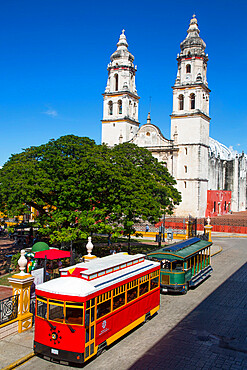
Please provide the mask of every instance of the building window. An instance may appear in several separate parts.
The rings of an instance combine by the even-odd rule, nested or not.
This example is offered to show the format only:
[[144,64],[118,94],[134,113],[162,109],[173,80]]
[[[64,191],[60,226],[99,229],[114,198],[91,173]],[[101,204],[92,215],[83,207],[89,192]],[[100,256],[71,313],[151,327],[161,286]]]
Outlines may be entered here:
[[178,98],[179,102],[179,110],[183,110],[184,108],[184,97],[181,93],[181,96],[180,94]]
[[118,91],[118,74],[115,74],[115,91]]
[[217,212],[216,211],[216,202],[214,200],[213,213]]
[[193,93],[191,94],[190,95],[190,107],[191,109],[195,109],[195,94]]
[[187,173],[187,166],[184,166],[185,173]]
[[113,115],[113,102],[111,101],[109,101],[108,105],[108,109],[109,115]]
[[132,114],[132,103],[133,102],[129,101],[129,116],[133,115]]
[[136,114],[136,106],[137,108],[136,103],[134,103],[133,116],[137,115]]
[[189,154],[188,153],[188,151],[186,147],[185,149],[185,155]]
[[185,180],[184,182],[184,188],[188,187],[187,186],[187,184]]
[[113,123],[113,127],[115,127],[115,123]]
[[189,64],[187,65],[186,66],[186,73],[191,73],[191,65]]
[[122,100],[119,100],[118,103],[118,114],[122,114]]

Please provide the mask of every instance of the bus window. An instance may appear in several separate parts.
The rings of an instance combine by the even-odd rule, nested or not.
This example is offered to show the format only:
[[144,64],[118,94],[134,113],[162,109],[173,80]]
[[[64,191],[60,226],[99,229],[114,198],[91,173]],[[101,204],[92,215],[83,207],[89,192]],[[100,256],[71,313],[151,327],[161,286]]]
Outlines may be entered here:
[[150,290],[157,288],[159,284],[159,277],[158,276],[153,279],[151,279],[150,284]]
[[[56,322],[60,322],[62,323],[64,319],[64,308],[62,304],[61,305],[53,304],[50,300],[49,305],[49,320],[56,321]],[[61,301],[60,303],[62,303]]]
[[95,322],[94,311],[95,313],[95,308],[93,308],[95,307],[91,308],[91,324],[94,320]]
[[169,271],[171,270],[171,263],[168,261],[162,261],[161,268]]
[[139,294],[140,296],[148,292],[149,281],[148,283],[148,281],[142,284],[140,284],[139,290]]
[[110,314],[111,308],[111,299],[110,299],[106,301],[97,305],[97,319],[98,319],[108,314],[109,312]]
[[127,292],[127,302],[129,302],[137,298],[137,287],[133,288],[128,291]]
[[37,316],[41,317],[42,318],[47,319],[47,302],[45,301],[41,301],[37,299]]
[[172,270],[183,271],[183,263],[180,261],[174,261],[176,262],[172,262]]
[[115,310],[124,305],[125,303],[125,293],[123,293],[119,295],[114,297],[113,300],[113,310]]
[[79,307],[67,307],[66,305],[66,311],[65,322],[69,324],[73,324],[82,325],[83,321],[83,309]]

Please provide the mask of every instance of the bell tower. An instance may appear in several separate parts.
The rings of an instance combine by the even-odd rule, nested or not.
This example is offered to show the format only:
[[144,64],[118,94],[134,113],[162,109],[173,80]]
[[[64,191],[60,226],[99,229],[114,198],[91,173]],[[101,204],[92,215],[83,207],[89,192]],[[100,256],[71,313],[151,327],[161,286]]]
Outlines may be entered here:
[[209,132],[209,125],[210,121],[209,112],[209,96],[210,92],[207,81],[207,67],[208,57],[205,53],[206,44],[199,36],[200,33],[195,15],[193,15],[187,32],[187,36],[184,41],[180,44],[181,51],[177,58],[178,66],[177,77],[173,89],[173,111],[171,115],[171,139],[176,139],[179,150],[177,172],[177,185],[178,189],[182,194],[182,202],[176,210],[176,214],[185,216],[185,211],[195,217],[204,217],[207,204],[208,164]]
[[137,93],[135,82],[135,75],[137,68],[133,63],[134,57],[128,50],[128,44],[123,30],[121,35],[117,44],[117,50],[112,54],[110,59],[111,61],[108,65],[108,77],[106,89],[103,95],[104,99],[103,108],[102,131],[102,143],[105,143],[110,146],[131,140],[137,132],[139,128],[138,115],[138,111],[139,97]]

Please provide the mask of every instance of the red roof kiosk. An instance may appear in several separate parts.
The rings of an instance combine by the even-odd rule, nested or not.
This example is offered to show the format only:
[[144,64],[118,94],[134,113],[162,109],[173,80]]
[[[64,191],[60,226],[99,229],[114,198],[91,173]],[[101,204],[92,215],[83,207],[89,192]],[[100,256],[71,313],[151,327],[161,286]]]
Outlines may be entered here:
[[160,264],[153,261],[146,260],[144,255],[140,254],[134,255],[128,255],[124,253],[117,254],[74,265],[60,270],[61,277],[39,285],[36,289],[36,304],[35,327],[34,352],[54,359],[77,363],[83,363],[95,355],[100,353],[107,346],[152,316],[158,311],[160,302],[160,288],[159,284]]

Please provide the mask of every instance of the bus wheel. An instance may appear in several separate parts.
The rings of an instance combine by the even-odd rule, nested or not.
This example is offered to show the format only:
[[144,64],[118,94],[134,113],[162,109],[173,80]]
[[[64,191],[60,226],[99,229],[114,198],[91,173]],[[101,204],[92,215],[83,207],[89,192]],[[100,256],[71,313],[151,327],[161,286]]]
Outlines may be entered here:
[[103,349],[98,349],[96,356],[98,357],[99,356],[105,352],[106,352],[106,348],[101,348]]
[[99,345],[97,352],[97,357],[99,356],[106,351],[107,345],[106,341],[105,341]]

